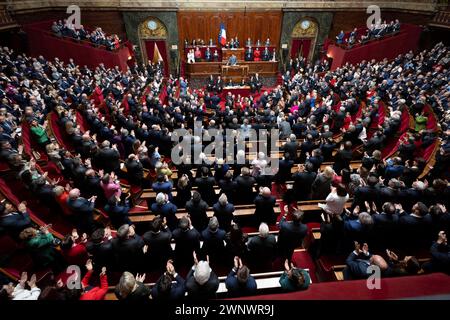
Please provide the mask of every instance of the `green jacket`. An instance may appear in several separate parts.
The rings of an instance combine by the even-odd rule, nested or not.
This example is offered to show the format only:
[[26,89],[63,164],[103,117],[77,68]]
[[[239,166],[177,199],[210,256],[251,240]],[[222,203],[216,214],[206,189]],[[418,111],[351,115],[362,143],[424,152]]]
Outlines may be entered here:
[[418,132],[421,130],[425,130],[426,128],[427,123],[428,119],[427,117],[420,115],[415,118],[415,131]]
[[304,284],[300,287],[299,287],[292,282],[289,278],[287,272],[284,272],[281,276],[279,282],[282,288],[287,291],[291,291],[306,290],[309,286],[311,282],[311,280],[309,274],[306,270],[300,269],[299,268],[300,271],[303,275],[305,280]]
[[41,266],[46,266],[50,264],[55,260],[56,250],[53,245],[54,236],[50,233],[47,234],[39,233],[36,236],[28,240],[27,245],[33,258],[34,262]]
[[46,131],[43,127],[37,126],[36,126],[30,128],[31,133],[37,138],[37,143],[41,144],[45,143],[50,140],[49,139],[47,135]]

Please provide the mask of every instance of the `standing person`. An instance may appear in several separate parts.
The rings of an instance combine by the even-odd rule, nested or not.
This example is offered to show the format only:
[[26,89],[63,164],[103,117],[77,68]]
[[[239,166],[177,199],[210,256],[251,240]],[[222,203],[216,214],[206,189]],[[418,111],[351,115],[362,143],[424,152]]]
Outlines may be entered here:
[[90,280],[92,276],[93,272],[93,267],[91,258],[86,263],[87,272],[82,280],[82,284],[83,292],[80,297],[80,300],[104,300],[105,297],[108,291],[108,282],[106,272],[106,267],[103,266],[100,275],[99,274],[100,280],[100,287],[92,287],[90,284]]
[[285,266],[285,271],[280,278],[279,282],[282,288],[287,291],[293,291],[304,290],[308,289],[309,285],[310,285],[311,281],[309,274],[306,270],[295,267],[293,263],[289,263],[288,259],[286,258],[284,268]]
[[234,259],[234,266],[228,275],[225,281],[225,284],[228,292],[228,296],[232,297],[241,296],[247,296],[256,294],[257,288],[257,284],[253,276],[251,276],[249,268],[243,264],[241,258],[236,256]]
[[327,214],[334,215],[341,215],[344,209],[345,205],[349,198],[349,196],[345,187],[343,184],[338,184],[337,187],[331,187],[331,191],[325,200],[326,202],[325,204],[321,203],[319,205]]
[[135,278],[132,273],[126,271],[122,275],[119,281],[118,285],[116,285],[115,292],[116,297],[120,300],[128,301],[133,302],[143,302],[149,300],[151,296],[151,289],[143,283],[145,279],[145,274],[141,275],[137,274]]
[[178,301],[184,298],[186,290],[185,285],[185,281],[175,270],[172,260],[168,260],[166,264],[166,272],[159,278],[154,286],[153,286],[151,295],[153,300],[162,301]]
[[263,222],[271,225],[275,223],[277,217],[275,213],[274,208],[276,201],[275,197],[271,195],[271,191],[268,187],[260,188],[260,194],[256,197],[254,201],[255,207],[255,211],[254,216],[255,214],[256,224],[258,225]]
[[177,229],[174,230],[172,234],[175,242],[175,263],[179,266],[190,266],[193,262],[193,253],[200,253],[200,233],[193,227],[189,218],[187,217],[182,217],[179,221],[179,225]]
[[206,261],[198,261],[197,257],[195,253],[193,253],[194,264],[191,269],[186,278],[186,288],[188,295],[190,299],[202,300],[214,298],[216,297],[216,293],[219,286],[219,280],[217,276],[210,267],[209,262],[208,256]]
[[277,244],[279,253],[283,258],[287,259],[291,259],[293,253],[295,249],[299,247],[303,244],[303,240],[308,233],[308,229],[306,225],[302,223],[304,214],[301,210],[297,210],[292,213],[292,221],[286,221],[287,213],[284,214],[279,223],[279,230],[280,228]]

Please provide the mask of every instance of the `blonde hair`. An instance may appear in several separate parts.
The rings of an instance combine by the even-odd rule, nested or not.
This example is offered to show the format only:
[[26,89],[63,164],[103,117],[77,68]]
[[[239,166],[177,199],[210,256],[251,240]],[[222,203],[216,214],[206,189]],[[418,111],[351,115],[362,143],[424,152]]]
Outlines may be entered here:
[[122,275],[117,286],[118,290],[119,293],[122,298],[126,298],[133,290],[136,284],[136,280],[132,273],[125,271]]
[[64,187],[60,186],[56,186],[53,190],[53,191],[57,197],[58,196],[59,196],[64,193],[64,189],[65,191]]
[[334,171],[331,166],[326,166],[324,170],[323,171],[323,175],[328,178],[333,178],[335,172]]

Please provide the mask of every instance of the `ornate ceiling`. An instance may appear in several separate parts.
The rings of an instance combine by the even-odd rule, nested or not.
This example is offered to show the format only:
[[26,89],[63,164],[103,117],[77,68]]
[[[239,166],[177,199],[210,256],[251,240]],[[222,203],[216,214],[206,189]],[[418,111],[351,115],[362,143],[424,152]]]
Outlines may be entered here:
[[[272,10],[276,9],[289,10],[337,10],[364,9],[373,4],[379,5],[381,9],[396,9],[410,11],[435,11],[437,6],[435,0],[406,0],[372,1],[342,0],[316,0],[311,1],[305,0],[301,1],[283,0],[250,0],[246,1],[238,0],[77,0],[76,3],[79,7],[106,9],[133,10],[212,10]],[[73,0],[7,0],[8,5],[10,10],[17,12],[25,11],[44,10],[52,8],[63,8],[75,3]]]

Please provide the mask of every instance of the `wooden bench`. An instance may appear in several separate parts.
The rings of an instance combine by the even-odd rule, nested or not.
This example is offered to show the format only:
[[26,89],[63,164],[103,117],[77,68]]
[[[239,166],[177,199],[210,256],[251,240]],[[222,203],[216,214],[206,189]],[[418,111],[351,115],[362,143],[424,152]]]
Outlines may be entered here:
[[[257,287],[257,291],[259,295],[263,291],[281,288],[279,280],[284,271],[272,271],[274,272],[255,273],[250,275],[254,277]],[[219,286],[216,292],[218,297],[225,296],[227,292],[227,290],[225,282],[227,277],[225,276],[218,277],[219,282]],[[105,297],[105,300],[118,300],[114,292],[116,286],[109,286],[108,291]],[[157,283],[147,283],[146,286],[153,288]],[[303,270],[306,270],[309,274],[310,270],[307,268]],[[176,283],[174,280],[172,283]],[[187,292],[185,294],[187,297]],[[312,279],[311,282],[312,285]]]
[[[155,217],[155,215],[149,212],[144,212],[144,214],[139,213],[132,215],[130,215],[130,220],[134,223],[139,223],[148,222],[152,221]],[[254,205],[250,205],[246,207],[240,207],[236,208],[236,210],[233,215],[236,217],[251,216],[255,213],[255,209]],[[179,219],[187,215],[187,212],[183,211],[185,212],[177,212],[175,216]],[[214,214],[214,211],[210,208],[207,212],[207,216],[211,218]],[[279,206],[275,206],[274,209],[275,213],[278,214],[280,213],[280,209]]]

